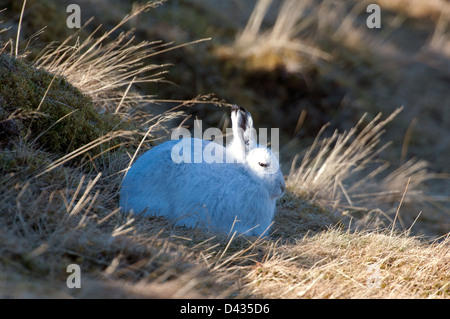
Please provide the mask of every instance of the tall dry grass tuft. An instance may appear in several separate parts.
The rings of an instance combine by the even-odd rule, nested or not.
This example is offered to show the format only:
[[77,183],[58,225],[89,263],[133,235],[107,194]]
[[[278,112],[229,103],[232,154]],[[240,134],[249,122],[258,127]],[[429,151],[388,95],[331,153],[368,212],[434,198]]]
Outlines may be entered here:
[[[58,45],[52,43],[42,50],[33,63],[39,69],[43,69],[53,74],[64,77],[74,86],[82,92],[92,98],[100,112],[118,113],[130,117],[137,106],[155,102],[155,97],[132,89],[133,85],[141,83],[153,83],[162,81],[167,71],[163,69],[168,65],[150,64],[150,58],[156,55],[190,45],[211,40],[207,38],[177,45],[160,41],[143,41],[136,44],[133,30],[126,32],[119,32],[119,30],[138,16],[147,11],[158,6],[165,1],[154,1],[133,5],[132,12],[124,17],[117,25],[97,38],[102,26],[98,26],[87,38],[81,41],[77,34],[93,20],[89,19],[80,30],[66,39]],[[141,111],[135,118],[141,124],[146,121],[138,118],[143,115]],[[169,119],[174,116],[174,114],[165,114]]]
[[[380,145],[381,137],[387,124],[391,122],[400,112],[400,107],[385,119],[381,121],[381,113],[362,128],[366,115],[351,129],[347,132],[340,133],[336,131],[330,138],[319,139],[326,127],[325,125],[297,168],[298,155],[294,161],[287,179],[287,186],[293,193],[305,198],[322,204],[331,209],[345,214],[349,211],[372,211],[376,209],[386,217],[387,215],[382,212],[392,213],[397,206],[393,205],[400,200],[407,184],[410,184],[404,202],[408,204],[422,204],[433,200],[425,194],[424,183],[439,176],[427,172],[427,165],[425,161],[410,160],[391,172],[387,170],[390,164],[382,161],[377,157],[389,144]],[[419,213],[419,208],[415,213]],[[392,218],[388,218],[392,223]]]
[[[119,112],[122,107],[126,110],[140,102],[152,101],[152,96],[144,96],[129,90],[133,84],[144,83],[159,81],[165,72],[160,70],[164,65],[147,64],[147,59],[169,45],[158,41],[151,42],[143,41],[137,44],[133,44],[134,38],[130,32],[121,32],[114,39],[110,40],[118,30],[131,20],[146,11],[159,5],[162,1],[151,1],[135,8],[133,12],[123,18],[116,26],[99,37],[95,38],[101,27],[97,28],[83,41],[76,37],[78,32],[68,38],[56,47],[52,44],[48,45],[36,59],[34,63],[37,68],[41,68],[51,73],[63,76],[73,85],[85,94],[91,97],[99,107],[110,112]],[[90,19],[83,28],[93,20]],[[75,40],[74,45],[69,44]]]
[[[300,39],[299,34],[309,27],[313,22],[312,16],[309,11],[314,9],[311,7],[312,1],[294,1],[286,0],[281,3],[278,14],[275,21],[272,26],[265,30],[262,28],[263,22],[269,9],[272,4],[272,0],[258,0],[245,28],[237,36],[235,41],[232,46],[223,52],[239,58],[250,59],[257,66],[275,67],[281,64],[291,71],[297,71],[305,67],[304,61],[301,57],[311,60],[323,59],[327,60],[331,58],[329,54],[311,45]],[[261,59],[261,63],[257,62]]]
[[265,260],[249,268],[245,276],[249,283],[244,288],[251,294],[268,298],[447,298],[450,294],[450,261],[449,236],[440,242],[422,243],[417,238],[409,237],[404,233],[390,236],[388,232],[344,232],[338,229],[330,230],[306,237],[291,245],[278,246],[275,252]]
[[[303,158],[299,167],[296,167],[297,157],[293,163],[287,181],[288,185],[295,191],[302,192],[306,192],[307,196],[314,200],[321,198],[333,206],[338,205],[342,199],[348,196],[348,192],[344,184],[345,180],[368,167],[375,156],[387,146],[377,148],[380,142],[380,137],[383,132],[383,128],[401,111],[398,108],[394,113],[385,120],[377,123],[381,117],[381,113],[377,116],[359,132],[358,131],[366,116],[363,116],[359,122],[348,132],[340,133],[337,131],[329,138],[320,139],[321,135],[326,128],[325,125],[317,136],[316,139]],[[347,204],[352,204],[351,198],[347,198]]]
[[[412,17],[417,18],[429,18],[437,20],[443,11],[448,10],[449,6],[448,1],[444,0],[431,0],[427,1],[413,0],[381,0],[377,2],[380,6],[390,10],[394,10],[399,12],[403,12]],[[371,3],[368,0],[367,3]]]

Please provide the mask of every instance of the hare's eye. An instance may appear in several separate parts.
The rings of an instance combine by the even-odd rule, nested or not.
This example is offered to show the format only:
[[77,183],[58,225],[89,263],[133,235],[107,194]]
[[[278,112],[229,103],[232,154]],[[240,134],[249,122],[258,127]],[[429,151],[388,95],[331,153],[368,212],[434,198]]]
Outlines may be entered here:
[[268,167],[268,164],[262,163],[263,162],[258,162],[258,164],[262,167]]

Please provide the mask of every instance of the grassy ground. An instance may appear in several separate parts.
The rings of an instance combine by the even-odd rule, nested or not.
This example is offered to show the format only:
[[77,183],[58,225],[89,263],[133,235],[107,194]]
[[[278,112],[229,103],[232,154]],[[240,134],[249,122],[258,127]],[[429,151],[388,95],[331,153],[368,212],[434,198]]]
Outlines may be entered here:
[[[41,51],[23,41],[15,55],[16,32],[3,31],[0,69],[0,296],[17,298],[38,297],[81,298],[108,297],[131,298],[450,298],[450,250],[447,184],[434,181],[448,173],[445,106],[446,93],[440,71],[431,71],[438,65],[446,65],[444,30],[429,43],[437,57],[423,48],[418,53],[405,42],[390,51],[391,39],[418,32],[424,26],[439,26],[440,16],[433,5],[423,7],[420,18],[398,2],[382,20],[390,26],[373,38],[347,10],[348,1],[337,11],[348,23],[334,28],[330,1],[308,3],[318,10],[311,17],[327,15],[330,25],[323,25],[312,19],[281,43],[242,56],[232,53],[243,44],[235,40],[236,30],[243,30],[253,7],[243,8],[242,24],[234,26],[223,10],[216,11],[200,1],[181,1],[177,7],[167,3],[158,8],[133,6],[136,18],[121,20],[121,13],[131,9],[131,3],[100,2],[95,6],[81,0],[84,14],[113,8],[105,18],[105,26],[88,37],[95,29],[92,25],[81,31],[77,47],[75,37]],[[251,109],[258,124],[284,127],[282,157],[298,162],[285,161],[287,193],[279,202],[273,226],[267,237],[259,238],[175,227],[169,220],[132,215],[118,209],[118,192],[123,173],[136,157],[166,136],[171,126],[189,114],[206,117],[209,124],[227,127],[227,101],[239,102]],[[143,40],[163,40],[183,43],[212,35],[220,39],[206,50],[204,43],[166,52],[172,46]],[[82,272],[82,289],[67,289],[67,265],[78,264]],[[40,21],[25,14],[22,38],[27,38]],[[181,100],[176,109],[155,105],[157,99]],[[165,63],[173,63],[168,78],[180,86],[161,82]],[[426,95],[415,89],[419,76],[428,76]],[[427,149],[421,141],[433,137],[437,130],[444,137]],[[17,25],[22,7],[14,3],[10,25]],[[428,153],[439,154],[426,157],[431,164],[410,158]],[[406,99],[405,109],[398,114],[396,100]],[[329,118],[335,131],[319,130]],[[278,15],[269,13],[265,27],[269,28]],[[134,42],[123,32],[136,27]],[[425,115],[411,122],[423,112],[437,113],[438,120]],[[48,2],[55,12],[65,4]],[[306,8],[291,8],[302,18]],[[395,140],[390,152],[384,145],[389,139]],[[365,50],[361,43],[365,38],[373,51]],[[405,64],[398,64],[408,51],[410,55]],[[210,92],[226,102],[211,100]],[[39,7],[39,1],[29,1],[28,5]],[[62,42],[68,30],[61,30]],[[359,121],[364,110],[370,113]],[[380,64],[391,53],[391,59]]]

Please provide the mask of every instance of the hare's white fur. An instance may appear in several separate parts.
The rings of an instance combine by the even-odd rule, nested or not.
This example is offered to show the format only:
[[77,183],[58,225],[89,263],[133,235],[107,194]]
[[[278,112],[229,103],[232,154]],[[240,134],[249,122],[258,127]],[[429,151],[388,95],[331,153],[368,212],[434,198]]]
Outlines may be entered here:
[[[253,128],[252,116],[243,108],[232,106],[233,142],[225,148],[218,144],[213,145],[216,151],[222,151],[224,158],[222,163],[208,163],[204,161],[200,163],[173,163],[171,155],[173,146],[182,143],[191,148],[191,159],[194,159],[194,152],[202,152],[206,146],[213,142],[196,139],[175,140],[166,142],[153,148],[141,156],[129,170],[123,181],[120,196],[120,205],[125,211],[132,210],[136,213],[144,212],[148,215],[164,216],[175,220],[177,225],[192,227],[198,226],[214,230],[230,231],[231,230],[252,235],[261,235],[268,229],[273,219],[276,201],[284,192],[285,184],[279,166],[278,160],[268,148],[257,146]],[[201,144],[201,149],[194,147]],[[231,164],[230,158],[234,160]]]

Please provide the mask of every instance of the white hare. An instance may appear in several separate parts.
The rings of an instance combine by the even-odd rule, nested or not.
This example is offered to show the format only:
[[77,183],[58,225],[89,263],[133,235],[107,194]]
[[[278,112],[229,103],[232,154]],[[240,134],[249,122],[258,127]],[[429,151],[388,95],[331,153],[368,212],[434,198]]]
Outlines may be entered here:
[[[128,171],[122,183],[120,194],[120,206],[126,211],[132,210],[136,213],[143,212],[148,215],[164,216],[175,220],[176,224],[191,227],[200,226],[211,230],[230,231],[252,235],[261,235],[267,231],[273,219],[276,201],[284,192],[285,184],[277,158],[268,148],[257,146],[251,114],[243,108],[234,105],[231,112],[233,135],[233,140],[226,148],[213,142],[193,138],[169,141],[155,147],[143,154]],[[197,155],[203,156],[204,148],[214,146],[216,151],[223,152],[223,163],[205,161],[188,163],[177,163],[172,160],[172,150],[181,143],[187,143],[191,146],[192,158]]]

